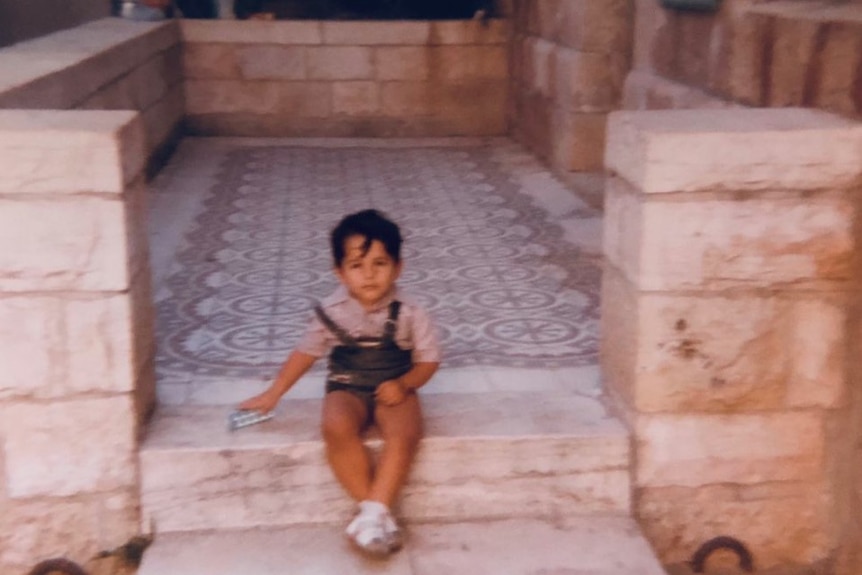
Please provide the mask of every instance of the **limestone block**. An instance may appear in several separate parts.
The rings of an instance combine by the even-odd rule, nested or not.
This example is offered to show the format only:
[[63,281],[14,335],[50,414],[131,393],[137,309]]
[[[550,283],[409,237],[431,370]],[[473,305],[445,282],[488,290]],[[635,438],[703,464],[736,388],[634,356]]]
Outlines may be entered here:
[[698,487],[714,484],[728,483],[749,485],[775,481],[815,481],[823,475],[822,462],[825,448],[823,414],[813,411],[765,412],[745,414],[654,414],[638,416],[635,432],[638,444],[636,483],[638,487]]
[[426,47],[384,47],[375,49],[376,76],[378,80],[423,80],[429,79],[431,50]]
[[737,101],[754,106],[764,106],[769,83],[768,70],[764,79],[764,71],[769,52],[773,49],[772,42],[773,18],[745,11],[734,16],[730,24],[730,37],[728,41],[729,61],[722,76],[713,84],[719,92]]
[[323,21],[322,28],[324,43],[330,45],[345,45],[349,46],[366,45],[424,45],[428,43],[432,23],[425,21],[356,21],[352,22],[340,21]]
[[603,385],[614,399],[627,409],[634,409],[636,402],[636,371],[638,356],[638,330],[639,322],[637,293],[628,283],[620,271],[607,264],[602,273],[600,326],[601,340],[599,348]]
[[4,291],[59,290],[122,291],[128,288],[131,270],[140,265],[140,261],[131,261],[132,253],[127,243],[128,228],[125,221],[124,204],[118,199],[104,199],[91,196],[80,196],[62,200],[43,199],[25,202],[6,199],[0,201],[0,246],[4,246],[0,253],[0,288]]
[[322,82],[281,82],[275,84],[275,90],[278,94],[277,114],[281,116],[293,116],[305,118],[324,118],[330,116],[333,110],[333,90],[331,84]]
[[305,79],[307,75],[306,66],[306,48],[299,46],[260,46],[253,45],[236,48],[241,77],[249,79],[274,79],[297,80]]
[[183,66],[183,57],[184,45],[179,44],[170,47],[161,53],[164,63],[164,73],[167,85],[171,88],[183,82],[185,78]]
[[429,44],[454,44],[458,45],[473,44],[505,44],[508,40],[510,32],[510,25],[508,19],[492,19],[485,24],[471,20],[436,21],[431,23],[431,28]]
[[563,0],[542,0],[535,2],[536,6],[537,28],[535,35],[548,40],[555,40],[559,37],[560,31],[565,25],[563,15],[564,6],[569,3]]
[[719,534],[726,534],[741,539],[755,555],[757,570],[766,570],[778,565],[809,564],[825,558],[831,553],[834,543],[829,537],[833,531],[829,514],[830,497],[821,485],[805,483],[768,483],[761,486],[712,486],[700,488],[669,487],[638,489],[637,514],[645,534],[664,564],[686,563],[701,544]]
[[804,98],[807,80],[806,76],[809,66],[813,65],[811,58],[815,51],[814,47],[819,30],[823,23],[815,20],[779,17],[774,20],[774,42],[772,52],[768,105],[773,107],[805,105]]
[[0,339],[2,346],[0,357],[5,368],[0,376],[0,399],[21,397],[48,398],[66,397],[93,392],[128,392],[134,388],[138,372],[152,359],[154,344],[153,313],[146,272],[137,275],[135,287],[127,294],[103,295],[99,297],[68,297],[29,296],[0,298]]
[[248,82],[233,80],[188,80],[185,84],[185,97],[187,113],[191,115],[217,113],[221,112],[271,114],[277,109],[280,95],[279,84],[274,82],[255,82],[255,89],[250,91]]
[[439,81],[455,81],[480,79],[503,80],[508,78],[508,57],[506,48],[502,46],[439,46],[431,49],[431,67],[433,77]]
[[[656,56],[655,51],[659,46],[656,41],[660,31],[666,28],[669,19],[673,13],[662,9],[652,0],[633,0],[634,15],[633,38],[633,60],[632,65],[634,70],[647,72],[654,71],[653,60]],[[574,40],[566,40],[565,43],[573,47],[578,47],[578,36],[574,36]],[[576,27],[573,31],[579,31]]]
[[572,171],[599,171],[603,163],[604,155],[606,122],[607,116],[603,113],[592,113],[570,112],[558,109],[554,112],[554,122],[552,126],[553,155],[552,164],[560,169]]
[[40,496],[66,496],[84,492],[106,491],[134,486],[137,474],[136,467],[134,431],[134,415],[131,396],[127,394],[108,398],[82,399],[47,404],[19,403],[4,406],[0,424],[5,441],[6,476],[8,496],[13,499]]
[[634,19],[631,4],[628,0],[569,0],[559,2],[560,6],[552,36],[546,36],[560,41],[563,45],[583,51],[607,54],[627,54],[630,50]]
[[100,550],[116,548],[138,534],[139,520],[136,494],[131,490],[121,490],[106,494],[89,495],[63,499],[51,498],[0,501],[0,569],[4,573],[26,573],[39,560],[56,557],[67,557],[83,565]]
[[234,79],[240,76],[239,59],[237,53],[238,47],[232,44],[218,43],[196,43],[191,42],[183,44],[182,52],[183,74],[186,79]]
[[334,82],[333,87],[333,110],[335,114],[356,115],[369,115],[378,113],[380,108],[380,102],[379,83],[367,81],[357,81],[355,82]]
[[[783,198],[740,200],[718,198],[700,201],[660,201],[648,196],[633,194],[630,187],[614,183],[607,188],[609,198],[605,236],[608,242],[607,255],[642,290],[698,289],[714,291],[734,287],[778,287],[782,289],[837,288],[849,282],[853,273],[852,261],[854,246],[854,209],[850,201],[838,198],[787,196]],[[641,219],[637,228],[630,227],[634,217]],[[633,233],[640,233],[639,237],[628,237]]]
[[126,183],[136,178],[142,170],[146,158],[143,129],[135,113],[126,111],[42,111],[0,110],[0,193],[9,194],[100,192],[118,194],[122,193]]
[[663,411],[692,412],[734,412],[814,406],[837,407],[841,402],[844,385],[843,323],[844,317],[840,300],[739,296],[727,297],[669,296],[653,294],[629,295],[637,300],[636,321],[629,320],[616,330],[627,329],[637,332],[637,362],[630,374],[619,374],[626,386],[635,390],[634,407],[643,412]]
[[374,75],[373,52],[372,48],[356,46],[341,46],[333,47],[321,47],[309,48],[306,53],[308,69],[308,75],[309,79],[330,80],[351,80],[372,79]]
[[566,110],[577,112],[605,112],[618,109],[626,70],[625,63],[615,56],[596,53],[580,52],[567,48],[559,47],[554,52],[554,71],[555,87],[554,91],[557,104]]
[[527,52],[525,60],[524,73],[524,83],[528,89],[537,91],[544,96],[553,98],[556,81],[555,55],[558,48],[552,43],[546,40],[530,38],[526,44]]
[[4,367],[0,376],[0,399],[43,394],[47,395],[56,387],[61,371],[56,360],[56,350],[66,348],[61,329],[64,321],[64,311],[61,301],[54,298],[14,297],[2,297],[0,301],[0,362]]
[[819,81],[813,103],[816,107],[847,115],[855,114],[859,111],[857,102],[862,96],[857,90],[854,80],[856,72],[862,65],[862,22],[854,23],[831,24],[828,29],[829,33],[820,55]]
[[265,44],[288,45],[316,45],[322,43],[322,33],[319,21],[273,21],[251,20],[240,21],[234,20],[208,20],[180,19],[183,40],[186,44],[193,43]]
[[639,112],[616,112],[611,115],[607,147],[607,167],[646,193],[680,192],[708,190],[750,191],[767,190],[803,190],[847,187],[854,184],[862,171],[862,125],[821,111],[788,108],[780,109],[683,110]]
[[484,80],[435,85],[434,96],[434,114],[437,118],[455,121],[450,124],[453,135],[503,135],[506,130],[507,87],[505,82],[493,82]]
[[425,82],[383,82],[381,86],[381,95],[382,111],[386,116],[397,117],[426,116],[430,114],[432,109],[432,86]]

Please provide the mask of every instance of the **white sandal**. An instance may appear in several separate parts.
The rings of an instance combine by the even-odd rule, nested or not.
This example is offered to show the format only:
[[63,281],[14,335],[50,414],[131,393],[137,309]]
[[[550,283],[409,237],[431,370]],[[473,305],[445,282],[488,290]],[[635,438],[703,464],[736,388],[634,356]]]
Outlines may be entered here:
[[379,558],[388,556],[390,552],[390,547],[382,516],[378,515],[372,515],[360,512],[348,526],[345,532],[355,546],[361,551],[373,557]]

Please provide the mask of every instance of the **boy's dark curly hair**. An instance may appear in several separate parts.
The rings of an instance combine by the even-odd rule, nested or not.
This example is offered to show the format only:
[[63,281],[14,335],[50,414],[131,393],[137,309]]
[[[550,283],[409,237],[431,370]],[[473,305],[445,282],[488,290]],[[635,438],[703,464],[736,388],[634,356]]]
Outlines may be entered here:
[[335,266],[341,268],[345,255],[345,241],[352,236],[360,236],[365,238],[363,246],[363,255],[369,250],[372,242],[376,239],[382,243],[387,253],[396,263],[400,262],[402,239],[399,227],[381,212],[373,209],[368,209],[345,216],[332,231],[330,236],[331,248]]

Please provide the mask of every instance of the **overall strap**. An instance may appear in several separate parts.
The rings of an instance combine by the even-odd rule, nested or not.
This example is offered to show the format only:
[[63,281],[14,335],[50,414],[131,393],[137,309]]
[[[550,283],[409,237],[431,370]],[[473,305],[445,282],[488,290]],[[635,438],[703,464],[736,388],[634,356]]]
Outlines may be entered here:
[[338,338],[344,345],[357,345],[356,339],[349,335],[349,333],[331,319],[323,310],[319,304],[314,309],[315,313],[324,326]]
[[389,304],[389,314],[385,324],[383,335],[383,340],[393,340],[395,336],[397,326],[397,322],[402,302],[395,300]]

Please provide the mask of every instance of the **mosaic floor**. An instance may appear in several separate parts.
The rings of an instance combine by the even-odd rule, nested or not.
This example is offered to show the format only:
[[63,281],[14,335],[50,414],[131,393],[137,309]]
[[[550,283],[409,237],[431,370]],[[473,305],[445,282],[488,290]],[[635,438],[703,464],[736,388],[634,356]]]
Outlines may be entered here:
[[219,379],[266,381],[272,377],[308,322],[313,304],[336,288],[328,247],[328,231],[344,214],[370,207],[384,210],[401,225],[405,238],[402,288],[430,310],[438,325],[444,349],[444,368],[573,369],[596,365],[600,268],[597,250],[601,216],[542,169],[536,161],[510,141],[348,145],[326,141],[314,146],[287,141],[189,140],[154,183],[152,219],[159,347],[157,366],[160,385]]

